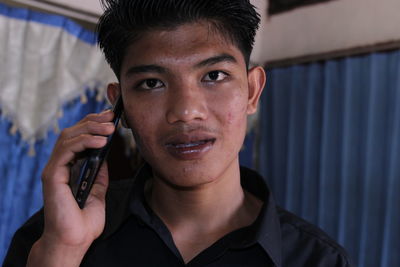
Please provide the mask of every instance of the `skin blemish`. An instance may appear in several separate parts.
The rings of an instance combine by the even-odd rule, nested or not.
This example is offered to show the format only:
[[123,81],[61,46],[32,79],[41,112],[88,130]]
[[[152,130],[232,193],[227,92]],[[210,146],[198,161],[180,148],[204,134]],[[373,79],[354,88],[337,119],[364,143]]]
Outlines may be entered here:
[[227,118],[227,122],[230,124],[234,123],[233,122],[233,116],[231,112],[229,112]]

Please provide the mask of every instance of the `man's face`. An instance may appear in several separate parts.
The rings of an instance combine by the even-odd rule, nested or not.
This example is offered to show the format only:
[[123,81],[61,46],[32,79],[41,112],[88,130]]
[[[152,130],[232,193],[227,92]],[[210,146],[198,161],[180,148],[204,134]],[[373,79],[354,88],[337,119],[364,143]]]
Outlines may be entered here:
[[120,86],[124,101],[124,110],[128,126],[132,128],[142,156],[151,165],[156,176],[169,184],[179,187],[192,188],[216,181],[221,177],[228,176],[238,169],[238,154],[245,136],[247,115],[254,112],[259,93],[249,88],[248,75],[244,59],[239,49],[205,24],[184,24],[172,30],[155,30],[147,32],[127,49],[121,69]]

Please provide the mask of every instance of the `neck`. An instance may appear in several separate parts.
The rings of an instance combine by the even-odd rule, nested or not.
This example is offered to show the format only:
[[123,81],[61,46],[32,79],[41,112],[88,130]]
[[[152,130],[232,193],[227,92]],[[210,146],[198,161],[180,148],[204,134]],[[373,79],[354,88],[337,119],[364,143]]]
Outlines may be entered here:
[[151,207],[172,232],[181,227],[194,227],[198,230],[206,232],[214,228],[215,229],[222,225],[226,225],[228,222],[235,223],[232,221],[244,205],[245,195],[240,183],[240,175],[239,166],[234,170],[221,176],[209,183],[200,185],[192,188],[181,188],[173,186],[156,177],[153,181],[151,192],[148,199]]
[[241,186],[239,164],[224,174],[211,182],[191,188],[181,188],[170,185],[163,180],[157,177],[154,178],[151,188],[147,197],[148,202],[152,209],[162,220],[171,232],[173,239],[185,262],[187,262],[203,250],[228,233],[240,228],[250,225],[257,217],[263,203],[251,195],[245,192]]

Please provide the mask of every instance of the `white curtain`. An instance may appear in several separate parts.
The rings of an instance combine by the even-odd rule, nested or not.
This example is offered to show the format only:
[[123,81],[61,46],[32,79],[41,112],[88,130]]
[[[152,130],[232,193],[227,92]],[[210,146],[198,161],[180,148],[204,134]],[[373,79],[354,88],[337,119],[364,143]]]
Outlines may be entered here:
[[0,5],[0,59],[1,63],[0,80],[0,106],[3,114],[13,122],[12,132],[20,131],[23,139],[32,143],[36,140],[45,137],[48,130],[55,123],[62,105],[80,95],[88,88],[99,90],[99,97],[103,96],[105,87],[107,83],[116,79],[104,59],[99,49],[95,44],[96,40],[95,34],[84,29],[70,20],[60,16],[40,13],[18,8],[12,8],[5,5]]

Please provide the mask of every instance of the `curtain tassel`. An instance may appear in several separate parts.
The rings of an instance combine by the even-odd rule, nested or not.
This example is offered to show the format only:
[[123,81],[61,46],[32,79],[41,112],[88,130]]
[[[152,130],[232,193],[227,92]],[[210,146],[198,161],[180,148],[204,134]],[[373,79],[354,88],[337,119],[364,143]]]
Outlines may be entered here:
[[34,141],[33,143],[30,143],[29,148],[28,154],[31,158],[32,157],[36,156],[35,145]]
[[97,90],[96,100],[97,102],[101,102],[104,98],[104,95],[102,91],[101,90]]
[[53,126],[53,129],[56,134],[59,134],[60,132],[60,128],[58,122],[56,121]]
[[16,124],[14,123],[13,123],[11,128],[10,129],[9,133],[14,136],[17,132],[18,130],[18,128]]
[[63,111],[61,108],[57,113],[57,118],[62,118],[63,116]]
[[82,104],[86,104],[88,101],[86,94],[82,94],[80,100]]

